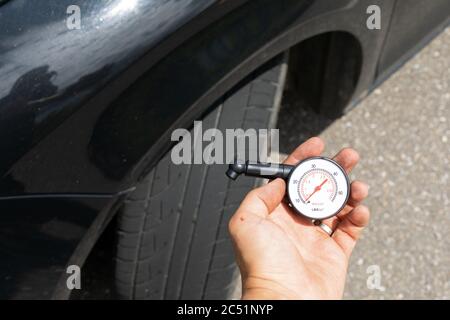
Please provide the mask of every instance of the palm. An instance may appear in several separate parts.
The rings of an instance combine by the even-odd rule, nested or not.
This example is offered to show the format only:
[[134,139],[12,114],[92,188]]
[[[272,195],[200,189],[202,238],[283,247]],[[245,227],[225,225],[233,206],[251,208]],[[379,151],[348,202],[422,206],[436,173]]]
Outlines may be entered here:
[[[311,227],[311,223],[293,213],[286,205],[281,204],[266,218],[255,216],[245,233],[247,238],[242,240],[248,242],[254,242],[258,248],[253,248],[253,252],[259,254],[258,265],[259,273],[257,277],[275,279],[281,282],[288,278],[286,288],[294,292],[300,297],[331,298],[337,298],[341,296],[344,283],[347,264],[346,256],[335,240],[319,229]],[[329,284],[335,282],[335,279],[341,279],[337,286],[330,288]]]
[[[230,223],[230,230],[233,237],[238,254],[238,260],[245,285],[252,287],[252,283],[268,282],[273,283],[283,291],[286,297],[324,299],[322,298],[335,299],[342,296],[349,257],[356,238],[349,228],[360,228],[347,218],[355,213],[355,207],[368,193],[361,192],[362,184],[357,182],[352,184],[350,200],[346,207],[336,217],[323,221],[332,227],[340,226],[332,237],[319,228],[312,225],[311,221],[293,212],[287,204],[280,202],[284,194],[284,183],[280,178],[271,183],[271,190],[261,192],[255,195],[249,194]],[[344,162],[343,166],[350,170],[357,162],[348,165]]]

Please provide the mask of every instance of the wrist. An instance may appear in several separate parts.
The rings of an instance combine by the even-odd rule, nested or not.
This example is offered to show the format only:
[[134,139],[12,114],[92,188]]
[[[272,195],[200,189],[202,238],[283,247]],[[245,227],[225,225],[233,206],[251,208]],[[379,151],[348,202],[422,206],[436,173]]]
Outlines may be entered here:
[[291,299],[291,298],[280,293],[269,289],[263,288],[256,288],[252,289],[247,289],[243,292],[241,300],[286,300]]
[[260,277],[249,277],[243,280],[242,291],[242,300],[280,300],[301,299],[296,293],[286,288],[274,281]]

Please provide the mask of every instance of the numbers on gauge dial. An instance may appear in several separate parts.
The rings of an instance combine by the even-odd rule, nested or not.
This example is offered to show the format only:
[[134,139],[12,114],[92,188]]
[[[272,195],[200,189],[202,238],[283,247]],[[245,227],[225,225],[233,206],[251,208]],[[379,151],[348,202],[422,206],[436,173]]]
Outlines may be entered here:
[[344,207],[349,195],[349,182],[344,170],[336,163],[330,159],[324,158],[310,158],[298,164],[292,172],[289,178],[288,185],[288,196],[292,206],[298,213],[312,219],[324,219],[332,216],[336,214]]
[[301,201],[306,204],[323,205],[330,201],[334,201],[336,197],[337,193],[337,184],[333,174],[329,173],[329,172],[322,169],[311,169],[304,174],[301,178],[298,184],[298,191]]

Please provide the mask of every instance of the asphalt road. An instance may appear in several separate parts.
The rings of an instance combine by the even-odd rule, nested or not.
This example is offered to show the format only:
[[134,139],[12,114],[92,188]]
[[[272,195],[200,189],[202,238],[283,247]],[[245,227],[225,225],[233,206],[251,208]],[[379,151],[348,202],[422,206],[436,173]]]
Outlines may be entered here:
[[[450,72],[450,28],[443,32],[354,109],[337,121],[331,122],[305,109],[301,110],[295,105],[283,104],[278,126],[281,130],[281,151],[287,153],[300,142],[312,135],[320,135],[327,143],[326,155],[331,156],[343,147],[350,146],[358,150],[361,156],[360,163],[350,176],[367,182],[370,186],[370,194],[366,204],[370,207],[372,214],[371,222],[352,256],[344,298],[357,299],[450,299]],[[381,275],[378,289],[369,289],[367,282],[374,283],[377,269]]]

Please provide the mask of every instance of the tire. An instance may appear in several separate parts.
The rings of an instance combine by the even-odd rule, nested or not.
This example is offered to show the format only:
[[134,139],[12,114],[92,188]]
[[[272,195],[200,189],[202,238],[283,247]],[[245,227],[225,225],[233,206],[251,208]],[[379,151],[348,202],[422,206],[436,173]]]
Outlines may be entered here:
[[[124,299],[223,299],[239,297],[239,273],[235,264],[233,249],[228,233],[228,221],[247,192],[258,183],[257,179],[251,178],[239,179],[231,183],[225,175],[226,165],[174,165],[171,161],[169,151],[137,186],[136,190],[126,199],[118,217],[115,271],[115,284],[118,297]],[[222,99],[222,103],[203,118],[203,130],[214,127],[223,130],[227,128],[259,129],[274,127],[278,113],[287,67],[285,55],[274,59],[252,75],[236,89]]]

